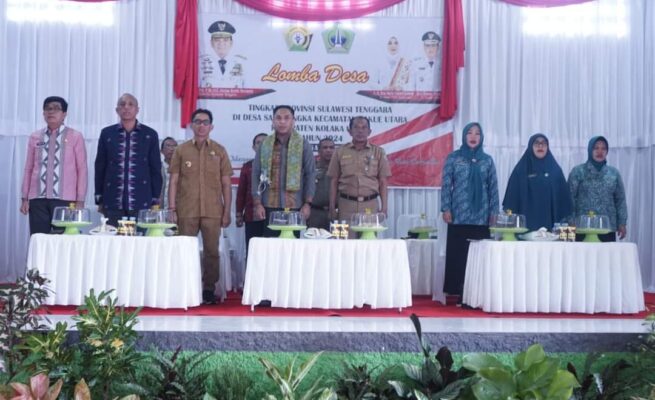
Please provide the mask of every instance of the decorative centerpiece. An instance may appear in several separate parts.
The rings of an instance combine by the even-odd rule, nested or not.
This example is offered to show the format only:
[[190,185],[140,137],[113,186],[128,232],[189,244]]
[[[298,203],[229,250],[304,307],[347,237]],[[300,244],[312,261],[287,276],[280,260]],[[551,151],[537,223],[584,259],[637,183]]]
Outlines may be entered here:
[[590,211],[585,215],[581,215],[576,218],[576,229],[577,233],[585,235],[584,242],[600,242],[598,235],[610,233],[611,231],[609,223],[609,217],[604,215],[596,215],[594,211]]
[[526,224],[526,219],[524,215],[514,214],[509,209],[504,213],[497,214],[495,223],[490,228],[491,233],[500,233],[503,241],[516,241],[516,234],[524,233],[528,231]]
[[52,225],[57,227],[61,227],[65,228],[64,234],[71,235],[76,235],[80,233],[79,228],[85,227],[91,225],[90,214],[89,209],[85,208],[77,209],[74,202],[73,202],[67,207],[56,207],[53,214]]
[[428,218],[425,214],[421,214],[420,216],[413,219],[411,223],[412,228],[410,228],[408,232],[413,234],[417,234],[419,239],[429,239],[431,233],[437,231],[437,222],[436,218]]
[[300,231],[306,229],[306,222],[304,216],[298,211],[291,211],[288,207],[283,211],[273,211],[270,215],[268,228],[275,231],[280,231],[279,238],[284,238],[291,239],[295,238],[294,231]]
[[369,240],[377,239],[377,233],[387,230],[386,223],[386,216],[382,213],[372,213],[370,209],[366,209],[364,213],[356,213],[352,215],[350,228],[352,231],[361,233],[360,239]]
[[90,230],[89,233],[92,235],[116,235],[117,233],[117,228],[111,225],[107,225],[108,218],[102,217],[100,219],[101,223],[102,224]]
[[177,226],[174,222],[173,211],[160,209],[159,206],[155,205],[150,209],[140,210],[139,213],[137,226],[146,230],[146,236],[155,237],[161,237],[165,236],[165,230]]

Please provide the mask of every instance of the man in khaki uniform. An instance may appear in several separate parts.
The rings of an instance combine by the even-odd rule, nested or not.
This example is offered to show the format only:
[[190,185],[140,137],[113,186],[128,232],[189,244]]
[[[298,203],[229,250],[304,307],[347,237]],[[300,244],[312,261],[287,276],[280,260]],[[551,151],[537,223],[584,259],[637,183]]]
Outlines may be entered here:
[[327,173],[328,168],[335,149],[335,144],[333,140],[329,138],[324,138],[318,142],[318,158],[316,164],[316,188],[311,207],[311,213],[307,222],[309,227],[321,228],[328,230],[330,225],[329,214],[329,206],[330,186],[331,180]]
[[213,126],[213,116],[209,110],[199,109],[192,114],[192,128],[194,135],[192,139],[178,146],[171,161],[169,192],[169,210],[176,212],[179,234],[189,236],[197,236],[198,232],[202,232],[204,258],[202,264],[203,302],[211,305],[216,302],[215,290],[219,277],[219,258],[218,247],[221,227],[225,228],[230,225],[231,194],[231,184],[230,177],[233,173],[229,157],[224,147],[208,138]]
[[[367,208],[373,212],[387,213],[387,186],[388,178],[391,174],[389,165],[384,150],[380,147],[367,142],[371,132],[370,123],[367,117],[357,116],[351,118],[348,130],[352,138],[352,142],[341,146],[333,156],[328,169],[328,175],[331,179],[330,192],[330,218],[349,221],[353,213],[364,212]],[[354,237],[352,230],[350,236]]]

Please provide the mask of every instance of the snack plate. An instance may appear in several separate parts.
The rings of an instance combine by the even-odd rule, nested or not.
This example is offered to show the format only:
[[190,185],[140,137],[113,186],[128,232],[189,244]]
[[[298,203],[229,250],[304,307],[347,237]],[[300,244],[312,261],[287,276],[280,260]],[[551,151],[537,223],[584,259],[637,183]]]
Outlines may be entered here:
[[559,235],[551,234],[547,236],[537,236],[535,235],[531,236],[530,233],[528,233],[524,234],[518,235],[518,238],[525,241],[555,241],[559,240]]

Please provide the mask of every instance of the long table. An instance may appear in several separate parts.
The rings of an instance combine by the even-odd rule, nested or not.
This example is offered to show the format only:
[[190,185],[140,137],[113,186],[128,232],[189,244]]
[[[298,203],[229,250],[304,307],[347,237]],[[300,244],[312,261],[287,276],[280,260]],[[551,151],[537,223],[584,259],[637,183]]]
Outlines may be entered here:
[[411,306],[412,302],[411,296],[412,292],[406,244],[401,240],[342,240],[253,238],[250,242],[242,303],[253,307],[263,300],[270,300],[273,307],[338,309],[360,307],[367,304],[374,308],[401,308]]
[[27,263],[27,269],[37,268],[42,275],[50,280],[49,286],[54,292],[45,302],[50,305],[80,305],[92,288],[98,293],[103,290],[114,289],[113,297],[117,297],[119,304],[127,306],[144,306],[162,308],[186,308],[199,305],[201,301],[201,272],[197,237],[140,237],[34,234],[30,240]]
[[642,283],[637,248],[634,243],[534,242],[508,242],[485,240],[470,243],[462,303],[489,312],[511,313],[516,312],[569,313],[637,313],[645,309]]

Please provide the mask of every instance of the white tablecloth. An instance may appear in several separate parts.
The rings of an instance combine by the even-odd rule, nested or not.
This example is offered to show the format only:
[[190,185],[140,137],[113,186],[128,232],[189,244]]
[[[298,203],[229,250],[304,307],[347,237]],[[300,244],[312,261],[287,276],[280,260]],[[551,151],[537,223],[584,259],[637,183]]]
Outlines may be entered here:
[[411,285],[406,244],[401,240],[340,240],[253,238],[250,242],[242,304],[256,305],[263,300],[271,300],[272,306],[288,308],[316,308],[331,309],[361,307],[366,303],[373,308],[400,308],[411,306]]
[[440,255],[440,242],[436,239],[405,239],[408,253],[412,290],[412,294],[419,295],[432,295],[432,299],[445,304],[445,296],[443,292],[443,288],[445,272],[445,266]]
[[138,237],[71,235],[54,235],[36,234],[31,236],[27,264],[28,269],[37,268],[43,276],[51,280],[49,286],[55,292],[47,299],[46,304],[73,305],[83,304],[84,297],[93,288],[97,294],[103,290],[115,289],[111,297],[118,297],[119,304],[127,306],[144,306],[162,308],[184,308],[200,305],[202,292],[198,240],[194,237]]
[[463,302],[473,307],[480,307],[487,312],[539,312],[552,313],[567,312],[590,313],[636,313],[645,309],[637,246],[633,243],[502,242],[485,240],[471,243],[469,251],[463,297]]

